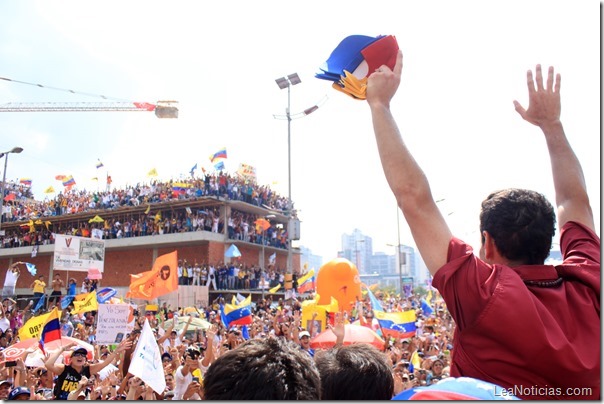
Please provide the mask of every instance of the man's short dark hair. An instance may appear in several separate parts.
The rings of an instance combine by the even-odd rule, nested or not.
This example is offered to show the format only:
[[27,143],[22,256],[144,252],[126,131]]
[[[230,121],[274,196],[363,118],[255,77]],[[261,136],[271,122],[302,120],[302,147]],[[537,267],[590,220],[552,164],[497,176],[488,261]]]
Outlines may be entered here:
[[204,378],[204,395],[206,400],[320,400],[321,385],[318,371],[311,356],[299,348],[298,344],[278,338],[271,337],[263,340],[248,340],[233,350],[227,352],[218,358],[209,368]]
[[483,201],[480,216],[480,232],[485,231],[489,233],[501,255],[509,260],[519,262],[526,265],[542,265],[549,255],[551,249],[553,237],[556,230],[556,218],[554,208],[544,195],[534,191],[522,189],[507,189],[492,193]]
[[318,352],[315,356],[315,361],[320,373],[322,390],[321,395],[321,400],[391,400],[394,392],[394,379],[385,354],[369,344],[358,343]]

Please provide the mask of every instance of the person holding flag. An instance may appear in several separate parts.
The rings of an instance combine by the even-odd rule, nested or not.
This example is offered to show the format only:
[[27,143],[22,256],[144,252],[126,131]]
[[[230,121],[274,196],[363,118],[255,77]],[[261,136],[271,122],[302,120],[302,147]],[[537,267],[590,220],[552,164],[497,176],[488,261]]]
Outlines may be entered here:
[[25,263],[20,261],[14,263],[8,268],[5,279],[4,286],[2,292],[2,298],[10,297],[15,296],[15,288],[17,280],[20,275],[20,270],[19,265]]

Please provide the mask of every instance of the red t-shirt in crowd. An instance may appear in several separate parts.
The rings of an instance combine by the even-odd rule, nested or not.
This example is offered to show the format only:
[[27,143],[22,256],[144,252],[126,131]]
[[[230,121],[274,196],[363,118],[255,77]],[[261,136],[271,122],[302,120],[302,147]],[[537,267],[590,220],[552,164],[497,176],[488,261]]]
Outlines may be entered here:
[[441,293],[456,324],[451,372],[452,377],[464,376],[477,378],[497,384],[523,399],[600,399],[600,239],[594,232],[580,224],[568,222],[561,231],[561,251],[564,259],[561,265],[529,265],[512,268],[502,265],[489,265],[474,255],[470,246],[455,238],[450,241],[447,263],[434,275],[433,284]]

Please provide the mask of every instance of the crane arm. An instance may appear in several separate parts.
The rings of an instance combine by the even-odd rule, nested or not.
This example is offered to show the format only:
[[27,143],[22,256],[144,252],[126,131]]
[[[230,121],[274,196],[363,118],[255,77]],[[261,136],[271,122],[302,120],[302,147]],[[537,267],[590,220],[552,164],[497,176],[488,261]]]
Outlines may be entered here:
[[52,102],[22,103],[12,102],[4,104],[0,104],[0,112],[82,112],[105,111],[134,111],[149,112],[154,111],[158,118],[178,118],[178,109],[176,101],[160,101],[156,104],[141,102],[123,102],[115,101],[113,102]]

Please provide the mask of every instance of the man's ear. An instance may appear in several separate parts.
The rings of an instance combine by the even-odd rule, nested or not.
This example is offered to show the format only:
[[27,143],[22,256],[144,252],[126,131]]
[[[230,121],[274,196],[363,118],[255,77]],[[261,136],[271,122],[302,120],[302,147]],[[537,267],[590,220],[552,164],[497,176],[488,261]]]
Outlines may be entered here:
[[491,235],[487,231],[483,231],[482,236],[484,239],[483,247],[484,245],[484,252],[486,261],[492,263],[497,263],[501,262],[501,256],[498,249],[495,244],[495,242]]

